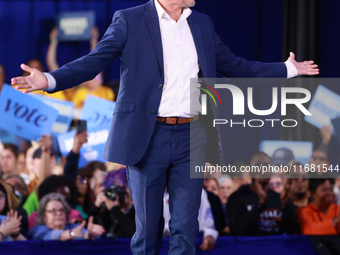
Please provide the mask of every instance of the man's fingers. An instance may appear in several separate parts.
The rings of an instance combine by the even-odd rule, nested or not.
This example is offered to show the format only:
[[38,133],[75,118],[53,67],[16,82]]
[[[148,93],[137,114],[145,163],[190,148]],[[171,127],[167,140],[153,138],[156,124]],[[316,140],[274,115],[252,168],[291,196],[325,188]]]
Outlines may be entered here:
[[14,85],[23,85],[27,84],[26,78],[28,77],[16,77],[11,79],[11,84]]
[[34,68],[32,68],[28,66],[25,64],[21,64],[20,66],[22,70],[26,71],[30,73],[33,72]]
[[23,91],[24,94],[30,93],[34,91],[37,91],[39,89],[34,89],[33,88]]

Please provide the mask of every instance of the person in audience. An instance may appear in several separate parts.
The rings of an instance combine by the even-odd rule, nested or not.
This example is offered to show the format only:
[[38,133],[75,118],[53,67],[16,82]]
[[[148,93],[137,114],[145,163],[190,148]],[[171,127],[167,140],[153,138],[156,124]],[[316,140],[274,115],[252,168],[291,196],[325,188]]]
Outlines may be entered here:
[[221,201],[219,197],[219,190],[218,181],[214,178],[207,178],[204,180],[203,187],[207,193],[208,200],[211,206],[211,208],[213,215],[215,224],[215,228],[220,234],[224,234],[223,230],[224,231],[226,227],[225,216],[224,218],[224,213]]
[[3,180],[7,175],[14,174],[19,174],[17,170],[17,160],[19,152],[19,150],[17,146],[13,144],[8,143],[4,143],[3,145],[4,147],[3,151],[2,151],[0,164],[1,164],[2,174]]
[[23,178],[19,175],[11,174],[13,175],[8,175],[5,179],[6,183],[10,184],[12,186],[19,201],[19,205],[22,206],[25,202],[28,196],[29,195],[27,186]]
[[29,178],[29,182],[27,183],[29,194],[32,192],[35,187],[37,178],[36,174],[34,170],[33,159],[33,155],[35,151],[38,147],[38,145],[33,145],[27,149],[26,154],[26,168],[28,172]]
[[318,150],[314,150],[308,164],[310,166],[314,165],[315,168],[321,170],[317,173],[321,174],[323,173],[322,170],[324,165],[327,165],[325,166],[329,167],[328,157],[327,153],[326,153],[322,150],[316,149]]
[[[283,234],[285,225],[290,223],[283,222],[283,216],[282,212],[280,194],[277,193],[269,188],[269,178],[264,178],[260,175],[257,175],[263,178],[253,178],[251,184],[241,186],[237,191],[230,195],[227,205],[230,230],[232,235],[252,236],[269,235],[274,235]],[[260,152],[251,157],[250,166],[257,164],[257,165],[272,164],[271,159],[267,154]]]
[[299,220],[301,224],[301,233],[304,235],[338,235],[340,232],[340,205],[336,205],[334,202],[334,194],[333,190],[334,186],[334,179],[316,178],[311,178],[309,181],[309,189],[312,195],[313,201],[306,206],[299,209],[298,214]]
[[217,196],[219,196],[219,188],[218,181],[214,178],[205,178],[203,186],[204,186],[204,189],[215,194]]
[[[59,69],[60,67],[57,60],[57,53],[59,41],[58,40],[58,30],[55,26],[51,31],[49,35],[50,42],[49,45],[47,52],[46,59],[46,63],[49,71],[53,71]],[[99,36],[99,32],[97,27],[94,27],[91,32],[90,47],[90,52],[94,49],[98,42]],[[74,94],[77,88],[72,88],[67,90],[66,91],[65,89],[64,94],[67,100],[71,101]]]
[[[298,209],[304,206],[307,206],[312,199],[309,194],[309,180],[306,173],[299,174],[295,173],[290,175],[290,178],[287,179],[283,192],[281,194],[281,201],[283,209],[284,215],[287,219],[287,222],[291,222],[285,227],[285,234],[301,234],[300,225],[298,221]],[[298,163],[294,164],[302,167],[302,165]]]
[[24,180],[26,184],[27,185],[30,181],[29,172],[26,167],[26,155],[25,151],[23,151],[19,153],[17,160],[17,171]]
[[118,171],[112,171],[103,175],[97,174],[95,182],[102,176],[104,176],[103,185],[98,186],[96,190],[96,200],[90,211],[90,215],[94,217],[94,222],[101,225],[105,228],[105,236],[110,238],[125,237],[132,237],[136,230],[135,221],[135,212],[134,207],[131,203],[132,200],[127,186],[126,170],[120,170]]
[[[7,213],[7,215],[6,219],[2,220],[0,223],[0,242],[7,241],[12,241],[10,240],[19,241],[26,240],[26,237],[21,234],[20,231],[22,216],[19,216],[17,211],[11,210]],[[1,193],[0,195],[0,210],[1,208]]]
[[[7,214],[11,214],[9,215],[14,218],[13,212],[11,212],[11,210],[15,211],[16,218],[20,217],[20,228],[19,232],[22,236],[26,236],[28,229],[28,221],[26,212],[19,206],[19,202],[13,191],[12,187],[4,181],[0,180],[0,215],[5,216],[10,216]],[[20,236],[19,235],[16,231],[11,237],[15,239],[17,238],[22,239],[18,237]]]
[[83,219],[80,212],[76,210],[78,193],[75,182],[67,177],[61,176],[52,175],[47,178],[44,181],[38,188],[36,193],[36,197],[30,198],[32,199],[31,203],[32,207],[28,207],[27,201],[24,206],[27,211],[27,207],[30,213],[29,216],[29,229],[35,226],[36,219],[37,215],[37,211],[39,207],[39,201],[46,195],[52,193],[60,193],[65,197],[68,204],[71,208],[68,218],[71,223],[82,221]]
[[[198,216],[199,228],[199,232],[203,235],[203,239],[200,248],[204,251],[212,250],[214,247],[218,236],[218,232],[215,228],[215,224],[210,204],[208,198],[207,192],[203,188],[201,196],[201,203]],[[163,199],[163,209],[164,223],[165,221],[164,227],[163,236],[169,236],[172,230],[170,214],[170,210],[172,210],[171,202],[169,199],[169,193],[165,191]],[[181,224],[185,224],[186,219],[177,219]]]
[[85,83],[86,85],[77,89],[74,94],[72,98],[72,102],[74,102],[76,108],[82,108],[86,99],[87,95],[92,95],[104,99],[108,100],[113,101],[113,100],[115,96],[112,89],[108,87],[103,85],[103,80],[102,73],[100,73],[93,79]]
[[97,196],[97,195],[105,189],[104,184],[104,180],[108,173],[103,171],[98,171],[93,177],[91,181],[90,186],[95,196],[96,198]]
[[335,179],[334,191],[336,198],[336,204],[340,204],[340,179],[339,177]]
[[220,189],[219,190],[219,195],[221,202],[224,215],[224,216],[226,227],[224,230],[225,233],[230,234],[229,219],[228,220],[227,207],[227,203],[230,196],[235,190],[233,179],[229,178],[219,178],[218,181]]
[[276,192],[280,194],[283,192],[284,188],[284,179],[282,178],[278,175],[273,175],[270,179],[269,184],[269,188]]
[[90,239],[95,238],[99,236],[104,232],[104,228],[99,225],[93,224],[93,219],[91,216],[88,223],[87,228],[88,229],[84,229],[86,222],[82,220],[81,224],[74,224],[68,223],[67,216],[70,212],[70,208],[65,198],[61,194],[57,193],[50,193],[42,198],[39,204],[39,209],[36,221],[37,225],[29,231],[28,235],[30,239],[47,240],[58,240],[62,241],[78,239]]
[[89,178],[83,168],[79,170],[76,182],[76,186],[79,194],[77,198],[77,205],[75,209],[79,211],[81,214],[83,219],[87,220],[88,219],[91,207],[93,205],[94,201],[95,200],[94,195],[89,185]]
[[78,167],[80,155],[80,150],[83,145],[87,142],[87,131],[83,131],[83,132],[75,134],[73,142],[73,146],[66,158],[66,163],[64,167],[64,176],[68,177],[76,182],[77,178],[78,172]]
[[272,160],[272,164],[278,166],[287,166],[294,163],[295,162],[295,158],[293,153],[292,150],[291,150],[287,148],[283,147],[275,150],[271,158]]

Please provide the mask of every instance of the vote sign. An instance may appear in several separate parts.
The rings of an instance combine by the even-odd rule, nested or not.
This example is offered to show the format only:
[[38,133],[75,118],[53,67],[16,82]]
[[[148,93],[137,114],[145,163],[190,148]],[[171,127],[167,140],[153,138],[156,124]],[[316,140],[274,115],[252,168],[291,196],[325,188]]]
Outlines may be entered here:
[[0,95],[0,128],[29,140],[36,140],[41,137],[41,134],[49,135],[51,132],[52,126],[56,119],[58,114],[58,111],[35,98],[27,94],[22,93],[9,86],[4,86]]

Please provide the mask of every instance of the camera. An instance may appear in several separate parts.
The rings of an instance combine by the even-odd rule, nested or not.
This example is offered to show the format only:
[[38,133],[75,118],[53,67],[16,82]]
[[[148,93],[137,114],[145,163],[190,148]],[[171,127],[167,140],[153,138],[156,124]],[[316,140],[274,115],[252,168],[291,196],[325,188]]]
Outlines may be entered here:
[[104,193],[107,198],[113,201],[117,199],[118,196],[118,200],[121,206],[125,204],[125,194],[126,192],[124,188],[119,186],[114,185],[110,185],[109,187],[104,190]]

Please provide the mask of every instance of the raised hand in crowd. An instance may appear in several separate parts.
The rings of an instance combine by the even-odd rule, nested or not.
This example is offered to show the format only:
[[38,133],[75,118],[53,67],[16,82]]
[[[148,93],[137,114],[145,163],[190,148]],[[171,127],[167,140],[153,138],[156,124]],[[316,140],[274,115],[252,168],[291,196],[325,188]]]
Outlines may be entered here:
[[50,43],[47,52],[46,59],[46,63],[49,71],[53,71],[59,69],[60,66],[58,65],[57,61],[57,57],[58,39],[58,30],[55,26],[51,31],[49,35]]
[[72,148],[72,152],[76,154],[79,154],[80,149],[83,145],[83,144],[87,143],[87,131],[83,131],[83,132],[75,134],[74,139],[73,147]]
[[324,125],[326,126],[323,126],[320,130],[320,134],[322,139],[322,143],[326,145],[328,145],[332,137],[332,132],[330,128],[329,127],[329,126]]

